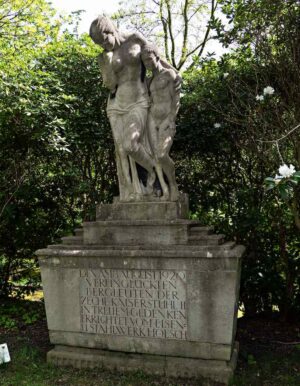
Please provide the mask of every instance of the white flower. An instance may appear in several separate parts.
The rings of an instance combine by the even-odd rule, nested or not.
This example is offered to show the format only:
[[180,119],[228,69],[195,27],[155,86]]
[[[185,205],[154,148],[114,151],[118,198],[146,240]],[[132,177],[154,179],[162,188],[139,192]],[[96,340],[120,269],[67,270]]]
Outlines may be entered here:
[[294,166],[290,164],[289,168],[285,163],[284,165],[280,166],[279,169],[279,173],[282,177],[287,178],[291,177],[296,171]]
[[264,96],[262,95],[257,95],[256,98],[257,101],[263,101],[264,100]]
[[263,94],[266,95],[270,95],[274,94],[275,91],[274,88],[270,87],[272,86],[268,86],[263,89]]
[[225,79],[229,76],[229,72],[228,74],[227,72],[223,74],[223,78]]
[[215,123],[214,126],[214,128],[220,128],[221,126],[221,124],[219,123]]

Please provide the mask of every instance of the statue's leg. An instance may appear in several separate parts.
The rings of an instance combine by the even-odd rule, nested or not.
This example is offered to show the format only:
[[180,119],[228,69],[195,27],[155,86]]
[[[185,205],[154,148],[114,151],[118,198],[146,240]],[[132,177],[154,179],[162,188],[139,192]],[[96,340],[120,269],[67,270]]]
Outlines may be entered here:
[[161,200],[168,200],[169,196],[169,190],[164,177],[161,165],[158,161],[157,157],[157,153],[159,148],[159,127],[157,126],[155,121],[150,110],[148,117],[147,124],[147,128],[151,149],[154,156],[155,162],[155,167],[157,175],[160,185],[162,189],[163,197],[162,195]]
[[[135,112],[131,112],[126,119],[123,142],[123,147],[128,154],[139,164],[147,170],[148,174],[147,187],[152,187],[156,177],[153,167],[154,167],[154,160],[145,149],[141,142],[145,124],[146,119]],[[147,114],[147,110],[141,112]]]
[[112,117],[109,117],[114,139],[115,145],[118,178],[119,182],[120,198],[126,200],[133,191],[131,177],[130,177],[128,156],[122,146],[123,130],[124,130],[123,117],[122,115],[117,115],[117,114]]
[[175,129],[164,129],[166,130],[159,131],[159,135],[157,157],[158,163],[162,170],[162,177],[164,172],[168,181],[169,187],[169,191],[170,199],[173,201],[177,200],[179,194],[175,176],[175,168],[173,160],[169,157],[169,152],[173,142],[173,138],[175,133]]
[[168,200],[170,195],[168,186],[166,183],[163,173],[163,171],[161,163],[158,161],[155,166],[155,167],[160,184],[162,189],[163,195],[161,198],[162,201],[166,201]]
[[142,195],[142,190],[140,184],[140,183],[137,171],[136,164],[134,160],[130,155],[129,158],[131,171],[133,190],[134,194]]
[[172,160],[168,154],[166,154],[164,158],[161,158],[159,162],[161,165],[163,171],[166,175],[168,180],[170,193],[170,197],[171,201],[176,201],[178,198],[179,194],[175,176],[175,168],[173,160]]
[[128,192],[126,192],[126,182],[123,175],[122,168],[122,167],[119,154],[116,147],[115,152],[116,160],[117,172],[119,188],[119,192],[120,198],[121,200],[125,200],[128,194]]
[[148,114],[146,126],[146,130],[144,136],[144,138],[147,134],[150,150],[152,155],[155,157],[155,154],[158,148],[158,132],[159,130],[155,123],[155,121],[150,110]]

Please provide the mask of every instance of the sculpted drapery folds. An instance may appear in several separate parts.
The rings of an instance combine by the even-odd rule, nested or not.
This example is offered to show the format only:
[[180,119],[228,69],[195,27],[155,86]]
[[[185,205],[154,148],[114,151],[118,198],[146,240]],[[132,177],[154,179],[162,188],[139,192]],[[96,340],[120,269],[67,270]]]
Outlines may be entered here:
[[[179,105],[179,99],[181,78],[175,69],[160,57],[155,47],[147,42],[143,36],[137,33],[120,33],[108,17],[100,16],[91,24],[90,35],[94,42],[102,47],[103,51],[99,56],[98,60],[104,83],[110,92],[107,105],[107,112],[112,130],[115,144],[117,168],[121,201],[155,200],[176,201],[178,197],[178,189],[176,184],[174,164],[169,156],[169,152],[175,132],[175,120]],[[143,168],[147,173],[147,179],[142,178]],[[147,80],[146,76],[147,70],[153,75]]]

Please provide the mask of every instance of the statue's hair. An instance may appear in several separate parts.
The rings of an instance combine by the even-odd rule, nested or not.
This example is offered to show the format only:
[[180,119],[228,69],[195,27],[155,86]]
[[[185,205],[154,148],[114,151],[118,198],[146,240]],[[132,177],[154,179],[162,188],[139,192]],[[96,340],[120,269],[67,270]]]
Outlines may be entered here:
[[99,33],[100,35],[103,31],[108,30],[112,32],[115,36],[117,41],[119,42],[119,32],[115,25],[114,24],[111,19],[103,15],[99,15],[98,18],[93,21],[90,27],[90,31],[89,32],[90,36],[95,43],[100,44],[99,37]]
[[142,53],[150,54],[152,53],[158,58],[156,59],[160,59],[160,54],[157,48],[154,44],[150,43],[147,43],[142,46]]

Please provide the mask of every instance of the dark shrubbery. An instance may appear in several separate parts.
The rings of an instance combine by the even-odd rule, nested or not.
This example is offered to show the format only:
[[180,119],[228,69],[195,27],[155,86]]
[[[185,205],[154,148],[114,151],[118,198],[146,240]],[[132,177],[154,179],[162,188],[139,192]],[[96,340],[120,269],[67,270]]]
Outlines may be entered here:
[[[224,11],[232,22],[224,27],[217,19],[215,25],[219,39],[225,44],[235,43],[235,50],[217,60],[209,56],[184,73],[183,95],[172,156],[176,162],[179,187],[190,195],[192,213],[206,224],[213,224],[217,230],[248,247],[243,263],[241,299],[247,315],[278,310],[286,317],[300,311],[300,251],[299,230],[287,203],[272,191],[266,192],[263,182],[267,176],[274,176],[283,160],[300,168],[299,129],[280,142],[280,156],[272,141],[281,137],[300,122],[299,108],[300,93],[299,14],[297,2],[266,1],[256,2],[253,13],[253,2],[223,0]],[[96,203],[110,201],[117,192],[113,141],[105,112],[106,92],[102,85],[96,60],[97,50],[86,37],[76,37],[65,31],[60,37],[54,37],[44,49],[31,53],[27,59],[31,66],[16,72],[2,68],[0,127],[1,166],[0,179],[1,192],[0,259],[0,296],[9,296],[17,289],[19,294],[36,286],[35,262],[31,259],[33,252],[72,230],[83,219],[92,219]],[[295,207],[299,214],[299,188],[294,188]],[[265,87],[271,87],[275,91],[263,94]],[[21,282],[24,286],[16,288],[15,284]]]

